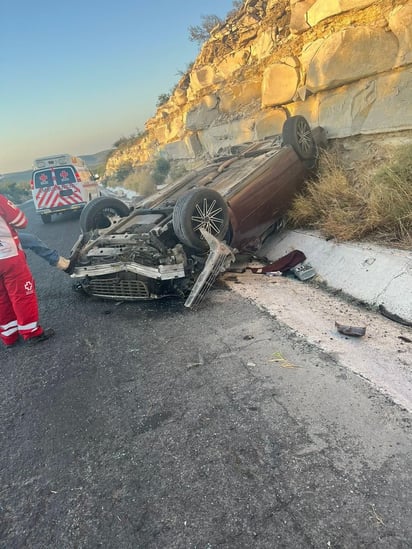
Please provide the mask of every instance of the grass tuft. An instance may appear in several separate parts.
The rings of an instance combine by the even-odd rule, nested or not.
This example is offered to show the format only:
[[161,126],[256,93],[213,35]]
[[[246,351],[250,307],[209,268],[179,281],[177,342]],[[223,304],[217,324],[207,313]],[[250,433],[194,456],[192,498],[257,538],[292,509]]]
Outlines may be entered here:
[[344,167],[336,150],[324,151],[321,156],[317,179],[309,183],[304,192],[296,198],[288,215],[290,225],[295,228],[310,228],[318,230],[327,238],[334,238],[339,241],[370,240],[409,249],[412,244],[412,144],[407,144],[397,149],[388,160],[384,161],[377,169],[373,162],[367,163],[363,162],[350,169]]

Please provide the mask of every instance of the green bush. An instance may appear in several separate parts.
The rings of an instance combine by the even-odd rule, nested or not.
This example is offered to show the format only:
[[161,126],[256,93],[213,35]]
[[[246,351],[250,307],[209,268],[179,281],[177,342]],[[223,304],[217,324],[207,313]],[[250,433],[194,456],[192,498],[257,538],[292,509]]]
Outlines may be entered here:
[[133,166],[131,162],[132,161],[125,161],[117,168],[116,173],[116,177],[119,182],[123,181],[131,174],[133,170]]
[[155,163],[155,167],[152,173],[152,176],[156,184],[160,185],[164,182],[170,170],[170,162],[163,158],[161,157],[157,159]]

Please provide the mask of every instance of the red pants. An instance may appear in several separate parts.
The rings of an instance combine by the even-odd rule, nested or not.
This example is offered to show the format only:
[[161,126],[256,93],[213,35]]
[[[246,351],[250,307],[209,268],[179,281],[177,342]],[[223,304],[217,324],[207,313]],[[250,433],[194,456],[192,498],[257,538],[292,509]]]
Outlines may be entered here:
[[10,345],[16,342],[20,334],[25,340],[39,335],[44,331],[38,323],[38,304],[35,289],[35,285],[34,280],[27,264],[25,255],[23,251],[19,251],[17,256],[5,259],[0,259],[0,337],[4,344]]

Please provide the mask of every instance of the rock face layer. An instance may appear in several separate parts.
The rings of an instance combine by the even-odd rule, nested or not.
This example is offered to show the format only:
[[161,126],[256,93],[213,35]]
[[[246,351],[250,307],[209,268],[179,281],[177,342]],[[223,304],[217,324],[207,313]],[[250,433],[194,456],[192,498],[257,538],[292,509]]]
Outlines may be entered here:
[[113,174],[125,161],[137,166],[152,162],[158,155],[171,160],[190,160],[215,154],[227,147],[280,133],[286,116],[301,114],[314,126],[322,125],[331,139],[364,134],[382,134],[412,129],[412,0],[245,0],[241,9],[212,31],[210,38],[203,46],[193,66],[181,79],[168,101],[159,107],[154,117],[147,121],[144,136],[137,139],[133,145],[114,154],[107,163],[107,175]]

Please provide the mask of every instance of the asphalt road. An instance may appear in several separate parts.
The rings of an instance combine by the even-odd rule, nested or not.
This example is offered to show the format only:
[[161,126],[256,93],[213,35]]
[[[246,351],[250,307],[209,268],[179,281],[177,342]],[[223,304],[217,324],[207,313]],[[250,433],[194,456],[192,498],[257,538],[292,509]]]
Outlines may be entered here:
[[[73,290],[71,279],[29,252],[28,258],[37,282],[42,324],[56,329],[56,337],[33,348],[20,345],[12,350],[0,349],[0,429],[2,442],[0,460],[0,548],[200,548],[412,548],[411,499],[411,415],[337,361],[228,288],[218,284],[198,312],[187,311],[179,300],[136,304],[105,302],[86,297]],[[43,225],[30,206],[24,206],[30,217],[29,229],[67,255],[79,232],[77,219],[58,218],[49,225]]]

